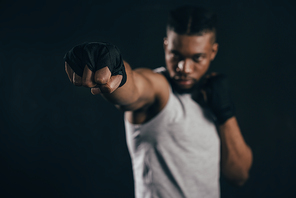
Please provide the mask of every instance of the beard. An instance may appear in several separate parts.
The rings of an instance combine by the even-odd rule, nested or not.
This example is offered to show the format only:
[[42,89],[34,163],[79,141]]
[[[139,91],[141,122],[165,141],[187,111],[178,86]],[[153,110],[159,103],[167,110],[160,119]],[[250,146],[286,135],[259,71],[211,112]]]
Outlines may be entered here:
[[[189,76],[181,75],[174,75],[170,80],[172,86],[174,91],[175,91],[181,94],[192,93],[193,91],[198,89],[201,85],[201,84],[203,77],[202,77],[198,80]],[[191,83],[188,85],[186,85],[186,83]]]

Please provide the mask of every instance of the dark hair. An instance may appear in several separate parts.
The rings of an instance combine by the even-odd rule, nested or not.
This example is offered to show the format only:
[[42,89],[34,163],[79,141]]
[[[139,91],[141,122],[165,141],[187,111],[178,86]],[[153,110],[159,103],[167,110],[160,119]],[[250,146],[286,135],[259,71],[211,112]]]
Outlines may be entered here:
[[178,34],[195,35],[202,35],[203,33],[212,32],[216,35],[217,15],[213,12],[204,8],[191,6],[184,6],[173,10],[169,13],[167,26],[167,30],[172,30]]

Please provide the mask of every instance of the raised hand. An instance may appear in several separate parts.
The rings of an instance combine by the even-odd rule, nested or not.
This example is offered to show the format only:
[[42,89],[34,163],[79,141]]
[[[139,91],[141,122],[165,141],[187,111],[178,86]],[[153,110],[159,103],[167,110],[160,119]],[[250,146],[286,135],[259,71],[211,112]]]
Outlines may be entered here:
[[218,122],[220,125],[226,122],[226,120],[227,120],[235,115],[235,109],[234,104],[232,100],[230,92],[230,88],[226,76],[221,74],[213,74],[211,75],[206,77],[204,83],[201,88],[201,92],[203,93],[205,103],[208,105],[216,117]]

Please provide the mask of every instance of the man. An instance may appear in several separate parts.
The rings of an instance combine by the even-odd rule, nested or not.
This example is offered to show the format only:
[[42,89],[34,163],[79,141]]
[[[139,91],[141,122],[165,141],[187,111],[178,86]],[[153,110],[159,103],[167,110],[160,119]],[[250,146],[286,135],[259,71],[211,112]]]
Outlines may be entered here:
[[167,27],[167,36],[164,40],[164,44],[166,67],[154,70],[144,68],[132,70],[127,62],[122,61],[119,51],[116,46],[106,43],[86,43],[75,47],[65,55],[65,68],[71,82],[78,86],[90,87],[92,94],[100,94],[125,112],[126,139],[132,161],[135,185],[135,194],[137,198],[157,197],[162,198],[195,197],[220,197],[219,183],[220,167],[223,174],[232,182],[238,185],[244,184],[248,177],[248,173],[252,163],[252,153],[242,136],[234,114],[234,110],[225,76],[216,74],[206,75],[210,64],[217,54],[218,48],[216,41],[216,14],[201,8],[185,6],[172,11],[169,16]]

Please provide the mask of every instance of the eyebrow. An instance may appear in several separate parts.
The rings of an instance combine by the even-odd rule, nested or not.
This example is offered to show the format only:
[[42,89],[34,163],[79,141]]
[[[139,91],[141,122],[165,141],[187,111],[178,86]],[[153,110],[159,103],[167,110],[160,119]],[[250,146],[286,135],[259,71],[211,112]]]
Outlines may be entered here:
[[177,54],[182,54],[178,51],[173,49],[169,51],[172,51],[170,52]]
[[[195,53],[197,54],[193,54],[192,57],[194,57],[199,56],[197,57],[202,56],[206,53]],[[179,51],[172,49],[171,52],[178,55],[182,55]]]
[[196,56],[200,57],[198,56],[202,56],[206,53],[196,53],[198,54],[194,54],[193,57]]

